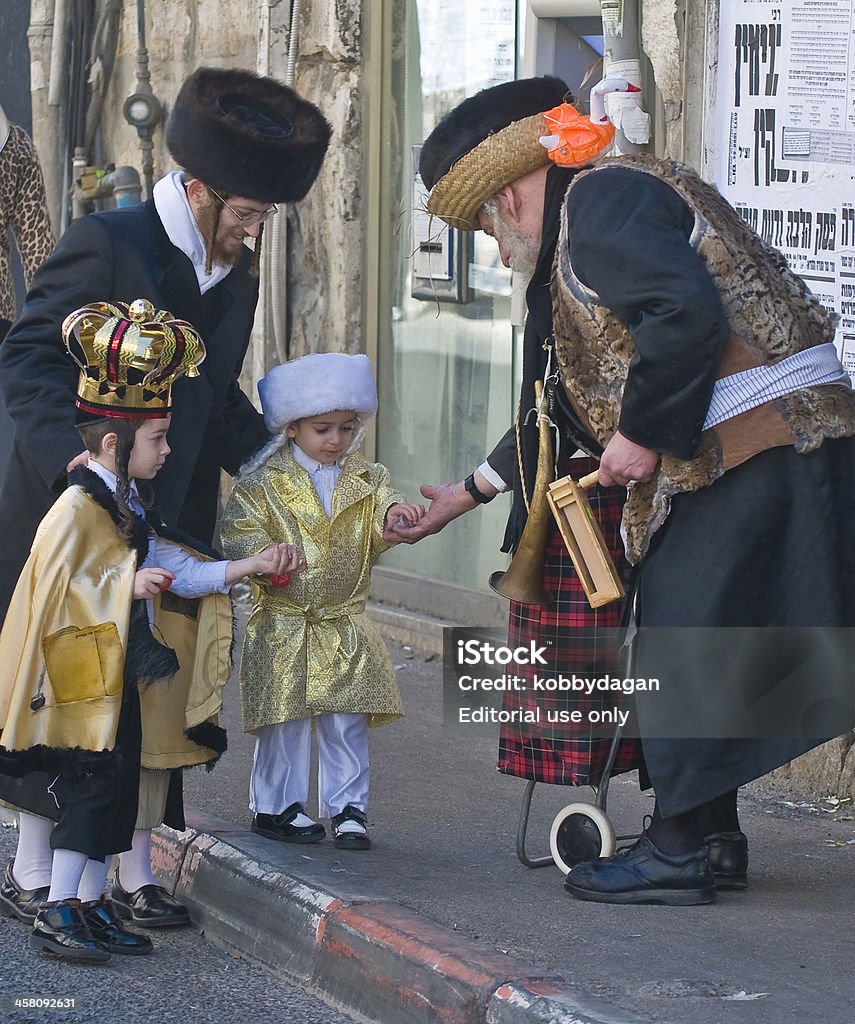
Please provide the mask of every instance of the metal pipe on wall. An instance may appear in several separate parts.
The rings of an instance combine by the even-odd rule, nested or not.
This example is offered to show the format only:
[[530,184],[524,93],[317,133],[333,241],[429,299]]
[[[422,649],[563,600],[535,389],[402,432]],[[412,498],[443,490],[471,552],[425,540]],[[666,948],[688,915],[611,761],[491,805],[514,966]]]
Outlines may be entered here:
[[[287,215],[283,210],[283,215],[273,221],[264,236],[264,269],[267,285],[266,292],[269,303],[267,318],[273,342],[273,359],[278,362],[287,360],[290,356],[287,323],[287,288],[288,280],[287,257],[288,223]],[[286,85],[293,87],[295,79],[299,44],[299,22],[302,6],[300,0],[291,0],[288,35],[288,46],[284,79]],[[271,40],[270,9],[273,5],[269,0],[264,1],[261,12],[261,37],[266,43],[259,56],[260,71],[269,73]]]
[[[601,13],[603,26],[604,46],[603,77],[613,76],[622,78],[637,86],[642,87],[639,0],[601,0]],[[619,153],[635,153],[647,151],[650,138],[650,118],[641,105],[641,93],[627,94],[612,93],[607,100],[607,111],[617,129],[616,148]]]
[[83,146],[91,159],[96,135],[99,128],[104,101],[114,67],[122,9],[122,0],[103,0],[103,4],[98,15],[94,32],[92,52],[91,94],[86,112],[85,131]]
[[29,26],[27,32],[30,54],[30,88],[32,104],[32,136],[40,157],[44,178],[49,211],[54,231],[59,232],[61,194],[58,133],[59,108],[49,104],[50,57],[52,47],[54,0],[31,0]]
[[53,27],[50,55],[48,102],[50,106],[56,107],[62,104],[66,86],[65,76],[67,19],[67,0],[54,0]]
[[299,32],[299,23],[302,5],[301,0],[292,0],[291,11],[287,62],[286,66],[285,83],[293,88],[295,79]]

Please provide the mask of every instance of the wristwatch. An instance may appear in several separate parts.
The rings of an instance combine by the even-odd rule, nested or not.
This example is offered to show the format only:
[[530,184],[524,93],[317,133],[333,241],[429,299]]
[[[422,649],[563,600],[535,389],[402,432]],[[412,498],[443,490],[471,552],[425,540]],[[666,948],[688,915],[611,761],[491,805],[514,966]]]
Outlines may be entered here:
[[493,500],[496,494],[488,496],[484,494],[476,485],[473,471],[464,481],[464,486],[466,490],[478,504],[486,504]]

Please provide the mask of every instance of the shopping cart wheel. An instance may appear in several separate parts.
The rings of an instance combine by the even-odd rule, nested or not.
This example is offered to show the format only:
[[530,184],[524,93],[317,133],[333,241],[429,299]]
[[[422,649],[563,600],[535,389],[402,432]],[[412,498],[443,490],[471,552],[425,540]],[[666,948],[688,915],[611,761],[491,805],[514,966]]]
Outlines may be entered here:
[[562,874],[568,874],[575,865],[602,857],[610,857],[615,851],[615,834],[613,826],[604,812],[594,805],[580,802],[565,806],[555,817],[550,832],[550,847],[553,859]]

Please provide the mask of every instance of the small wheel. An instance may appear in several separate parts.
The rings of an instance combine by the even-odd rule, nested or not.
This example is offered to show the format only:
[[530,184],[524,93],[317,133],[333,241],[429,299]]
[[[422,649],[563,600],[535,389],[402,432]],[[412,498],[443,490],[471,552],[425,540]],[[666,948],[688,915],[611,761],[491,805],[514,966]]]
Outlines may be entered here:
[[553,859],[562,874],[568,874],[577,864],[603,857],[610,857],[615,851],[615,834],[613,826],[604,812],[594,805],[581,802],[565,806],[555,817],[550,832],[550,847]]

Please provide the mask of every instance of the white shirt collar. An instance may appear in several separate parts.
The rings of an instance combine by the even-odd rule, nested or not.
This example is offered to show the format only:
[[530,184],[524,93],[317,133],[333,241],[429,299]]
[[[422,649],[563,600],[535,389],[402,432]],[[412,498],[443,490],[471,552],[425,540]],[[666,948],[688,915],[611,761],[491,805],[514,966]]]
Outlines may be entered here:
[[156,211],[172,244],[186,255],[193,265],[201,293],[204,294],[230,273],[232,266],[214,263],[210,274],[205,273],[207,257],[205,243],[189,203],[184,186],[183,171],[174,171],[155,182],[152,195]]
[[332,464],[325,464],[321,463],[307,455],[297,444],[292,441],[289,443],[291,452],[296,462],[304,468],[311,474],[324,470],[341,470],[346,455],[342,457]]
[[[91,457],[90,457],[87,468],[97,475],[105,484],[114,495],[117,489],[118,481],[117,477],[114,473]],[[130,480],[130,493],[133,498],[138,498],[138,492],[137,485],[135,480]]]

